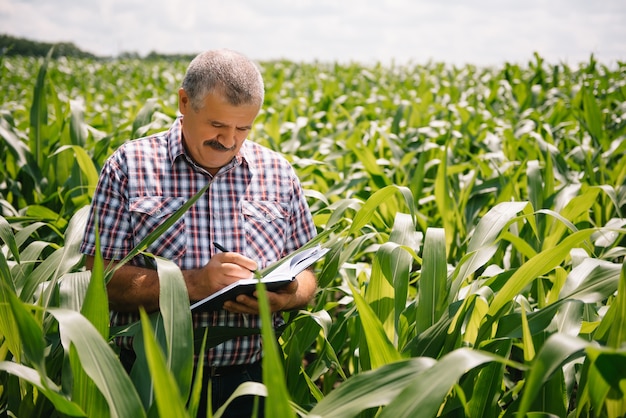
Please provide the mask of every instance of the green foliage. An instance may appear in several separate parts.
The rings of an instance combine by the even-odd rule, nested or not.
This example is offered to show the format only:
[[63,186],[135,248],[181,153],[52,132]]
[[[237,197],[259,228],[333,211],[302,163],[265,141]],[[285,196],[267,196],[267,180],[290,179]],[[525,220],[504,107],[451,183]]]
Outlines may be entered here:
[[[526,66],[506,64],[500,68],[452,67],[439,63],[399,66],[274,62],[261,62],[266,82],[266,103],[249,138],[282,152],[290,159],[302,180],[324,245],[332,249],[318,268],[320,291],[309,310],[285,313],[286,327],[272,332],[263,302],[264,384],[243,385],[232,397],[248,394],[267,397],[265,406],[270,416],[370,417],[379,416],[496,417],[529,416],[615,417],[626,414],[626,176],[625,65],[604,66],[592,59],[576,68],[547,64],[537,55]],[[0,110],[0,286],[0,412],[20,416],[195,416],[199,392],[198,376],[192,381],[191,350],[201,344],[214,345],[237,332],[260,331],[224,329],[192,330],[187,297],[179,269],[169,261],[156,258],[161,284],[161,313],[148,315],[126,332],[134,332],[139,348],[136,372],[124,372],[110,339],[120,331],[108,328],[105,282],[110,274],[96,257],[93,275],[85,271],[78,251],[88,206],[103,160],[124,141],[166,128],[176,116],[176,94],[187,60],[57,60],[50,58],[2,57],[0,73],[4,98]],[[134,251],[143,251],[158,230]]]

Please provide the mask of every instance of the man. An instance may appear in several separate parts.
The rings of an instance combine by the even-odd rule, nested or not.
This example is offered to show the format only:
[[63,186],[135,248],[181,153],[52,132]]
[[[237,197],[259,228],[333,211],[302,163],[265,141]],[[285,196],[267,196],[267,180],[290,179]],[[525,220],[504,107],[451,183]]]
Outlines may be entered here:
[[[264,88],[262,77],[256,64],[240,54],[226,49],[201,53],[189,65],[178,93],[180,116],[166,132],[128,142],[120,147],[104,164],[93,200],[87,228],[81,251],[86,254],[86,266],[91,269],[95,252],[95,218],[98,222],[102,253],[105,263],[119,260],[207,183],[211,183],[209,190],[173,226],[148,248],[148,252],[170,259],[181,268],[191,302],[200,300],[239,279],[251,277],[251,270],[264,267],[296,250],[313,237],[316,231],[300,183],[288,162],[279,154],[246,139],[263,102]],[[204,377],[213,379],[213,408],[217,409],[244,380],[261,381],[261,336],[254,335],[232,339],[204,353],[207,366]],[[137,320],[139,306],[151,311],[159,310],[159,281],[156,271],[147,266],[141,257],[117,270],[107,286],[113,326],[128,324]],[[194,327],[227,326],[260,327],[256,297],[243,295],[226,303],[221,311],[193,314]],[[292,284],[276,292],[267,292],[276,325],[282,320],[278,312],[305,307],[316,291],[316,278],[310,270],[304,270]],[[253,404],[250,398],[245,406],[239,401],[229,411],[234,416],[249,416]],[[128,339],[120,339],[123,354],[127,356],[132,347]],[[231,251],[222,253],[212,243],[217,242]]]

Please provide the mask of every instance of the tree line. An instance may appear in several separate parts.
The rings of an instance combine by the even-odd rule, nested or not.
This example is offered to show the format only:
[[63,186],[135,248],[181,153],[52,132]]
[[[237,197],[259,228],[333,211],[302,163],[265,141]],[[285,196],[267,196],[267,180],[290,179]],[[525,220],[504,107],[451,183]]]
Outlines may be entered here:
[[[49,43],[45,42],[35,41],[28,39],[16,37],[6,34],[0,34],[0,56],[24,56],[45,57],[53,47],[52,58],[65,57],[82,58],[101,59],[112,58],[110,57],[100,56],[80,49],[74,43],[68,42]],[[153,51],[142,57],[137,52],[121,52],[117,58],[129,59],[133,58],[151,60],[184,60],[189,61],[197,54],[164,54]]]
[[63,57],[61,56],[80,58],[98,58],[93,54],[82,50],[74,44],[70,42],[49,43],[29,40],[30,39],[20,38],[5,34],[0,34],[0,55],[9,56],[30,56],[43,57],[47,55],[50,49],[54,47],[52,54],[53,58]]

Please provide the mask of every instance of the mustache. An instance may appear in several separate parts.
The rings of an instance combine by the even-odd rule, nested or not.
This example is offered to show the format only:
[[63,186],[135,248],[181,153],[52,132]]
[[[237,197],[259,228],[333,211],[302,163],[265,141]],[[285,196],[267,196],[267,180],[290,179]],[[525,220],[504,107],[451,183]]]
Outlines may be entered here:
[[211,148],[217,151],[233,151],[237,145],[233,145],[232,147],[226,147],[217,140],[215,139],[208,139],[204,141],[203,140],[203,145]]

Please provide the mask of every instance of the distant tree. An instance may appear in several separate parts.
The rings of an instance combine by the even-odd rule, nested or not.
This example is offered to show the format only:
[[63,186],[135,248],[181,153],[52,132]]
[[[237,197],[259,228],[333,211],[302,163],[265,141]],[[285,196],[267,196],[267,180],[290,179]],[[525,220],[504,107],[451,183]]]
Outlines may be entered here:
[[[53,46],[52,58],[64,57],[102,59],[111,57],[98,56],[80,49],[72,43],[65,42],[53,43],[40,42],[4,34],[0,34],[0,56],[28,56],[45,57]],[[117,55],[116,59],[143,59],[148,60],[189,61],[194,58],[196,54],[164,54],[153,51],[142,58],[139,53],[124,51]]]
[[46,56],[50,49],[54,46],[52,57],[57,58],[62,56],[80,58],[100,58],[92,53],[83,51],[72,43],[63,42],[57,43],[53,43],[39,42],[4,34],[0,34],[0,55],[13,56],[32,56],[41,57]]
[[147,60],[157,60],[180,61],[191,61],[197,54],[167,54],[159,53],[155,51],[151,51],[145,58]]
[[135,52],[130,52],[127,51],[120,53],[118,56],[119,59],[141,59],[141,57],[139,53]]

